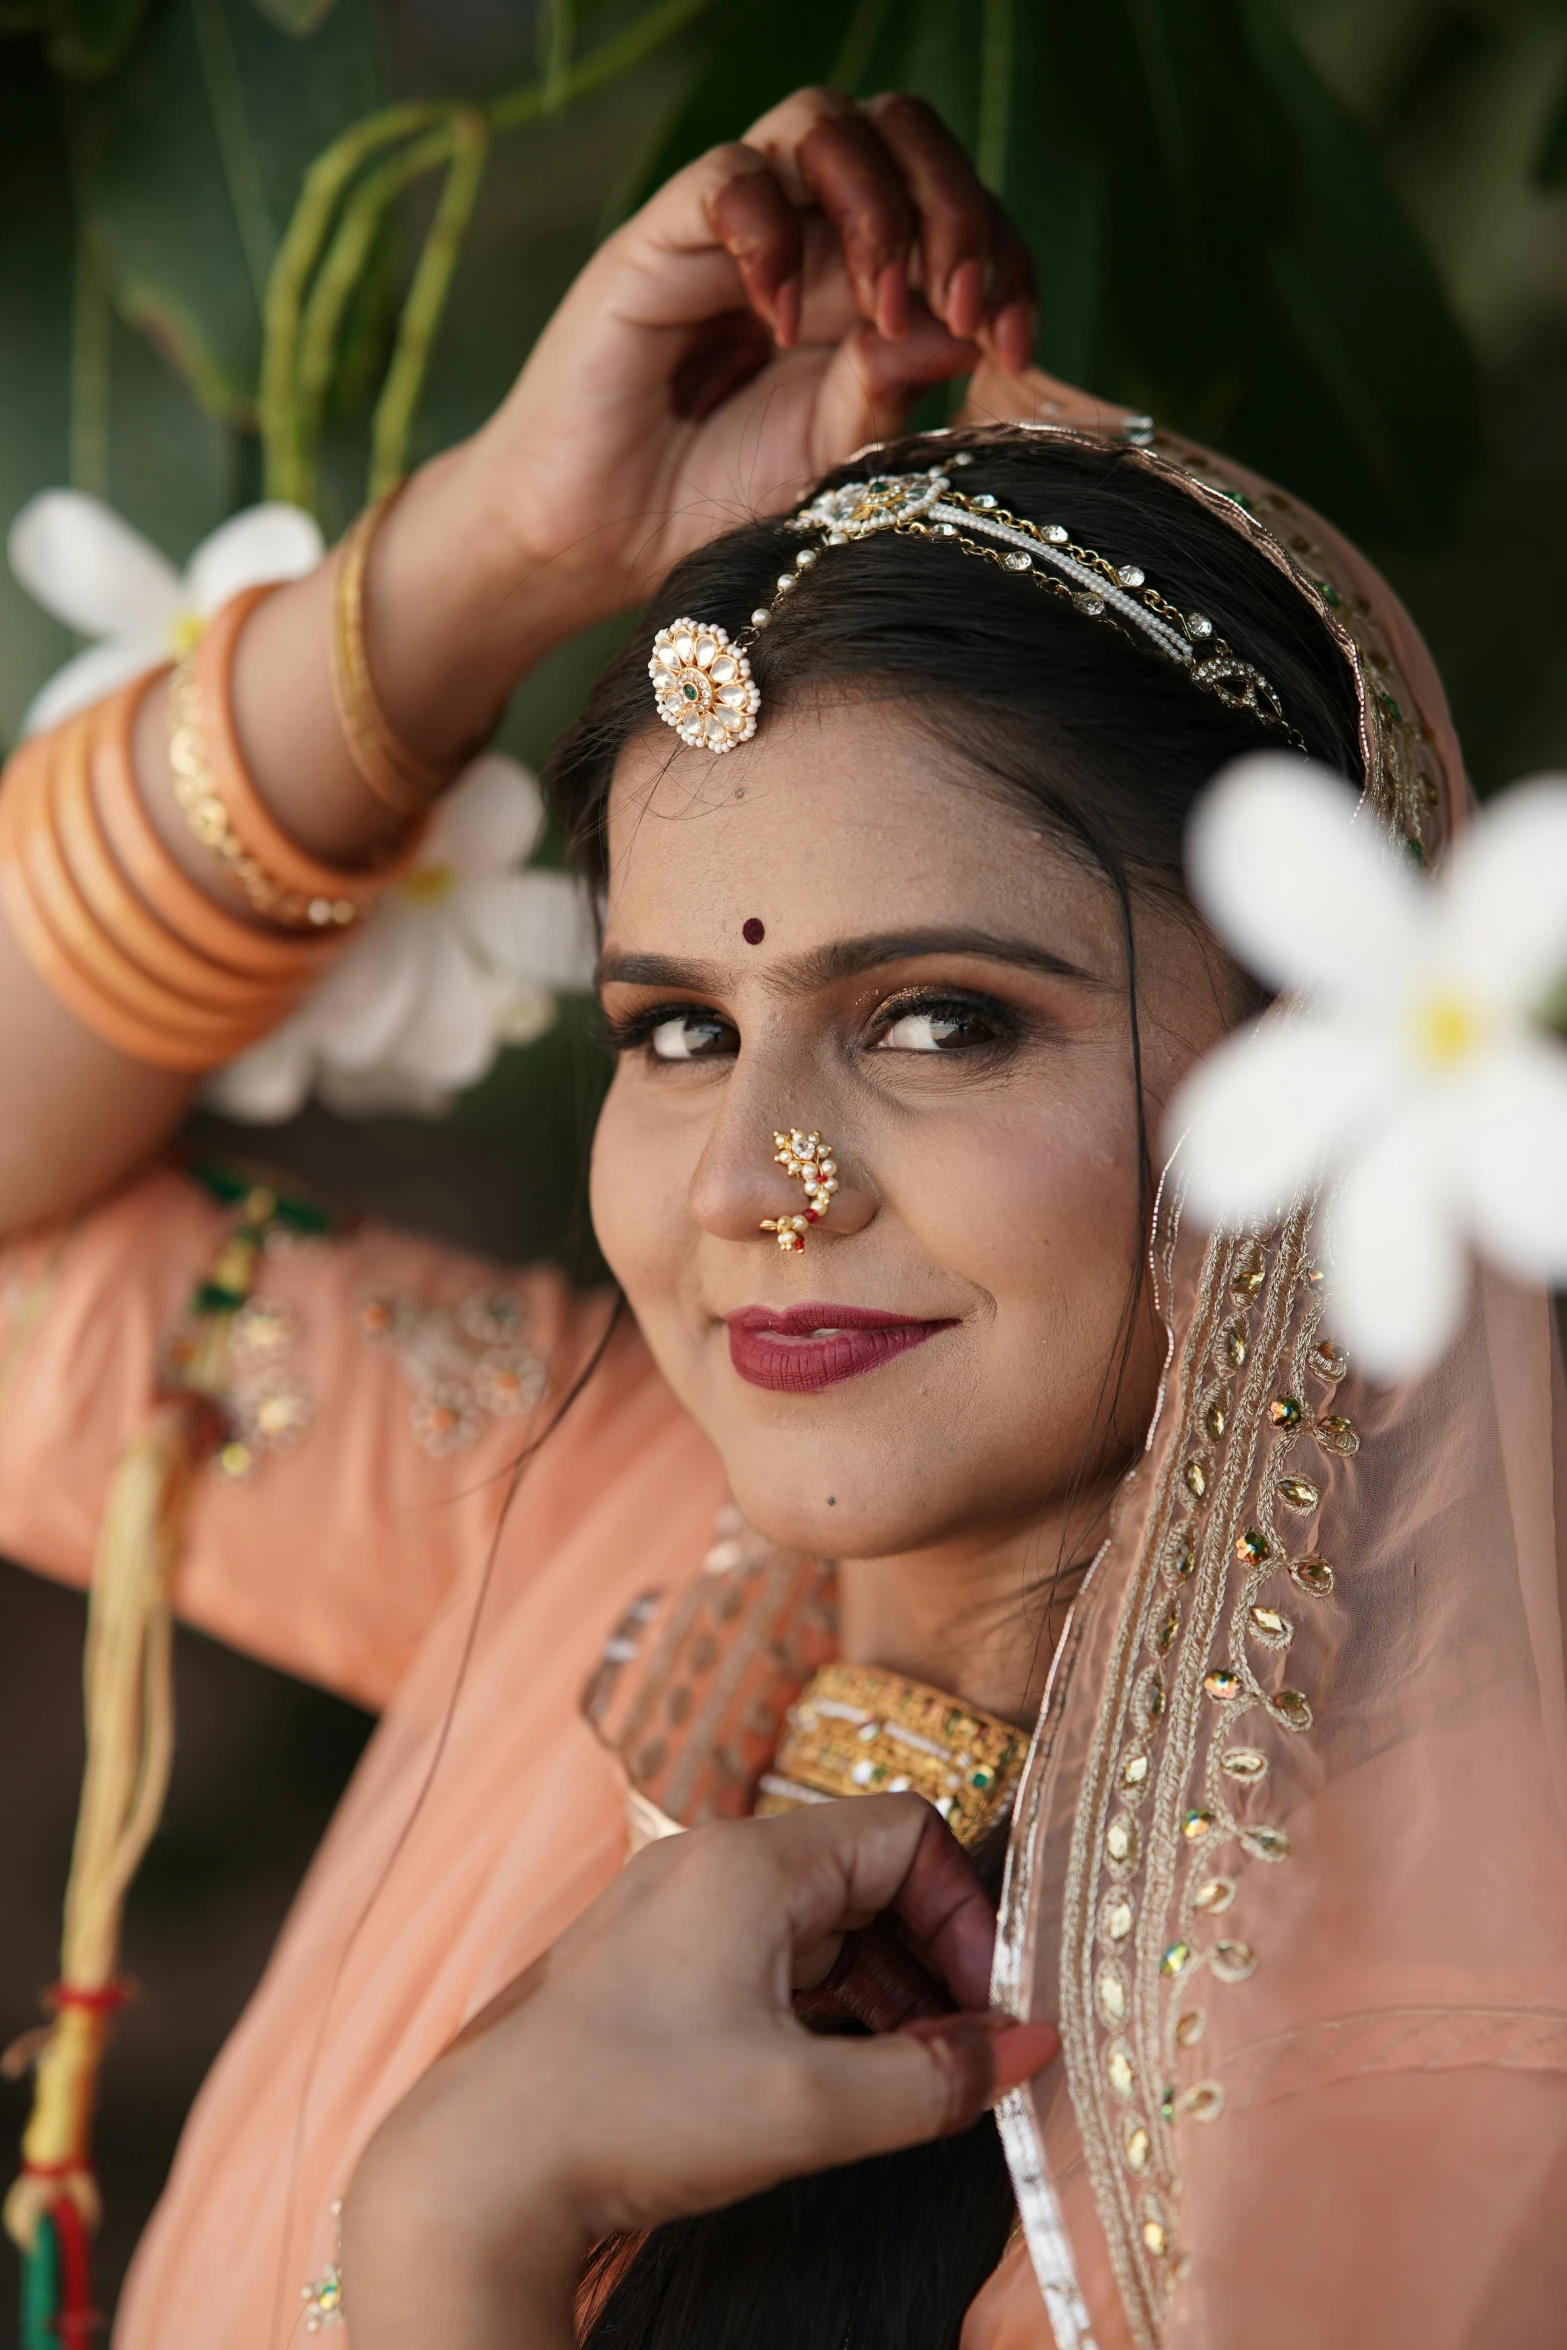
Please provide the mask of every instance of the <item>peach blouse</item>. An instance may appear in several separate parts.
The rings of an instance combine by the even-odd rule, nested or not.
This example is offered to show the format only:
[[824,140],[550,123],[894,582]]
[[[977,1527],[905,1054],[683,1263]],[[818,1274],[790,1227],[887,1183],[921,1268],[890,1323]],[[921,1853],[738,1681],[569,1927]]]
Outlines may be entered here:
[[[235,1336],[233,1384],[252,1464],[243,1476],[204,1471],[174,1597],[181,1617],[227,1643],[379,1711],[380,1724],[301,1889],[258,1990],[195,2102],[163,2197],[134,2261],[115,2327],[116,2350],[170,2350],[198,2321],[202,2350],[281,2350],[301,2325],[301,2290],[331,2259],[331,2209],[376,2123],[455,2033],[608,1883],[628,1849],[624,1792],[616,1764],[584,1724],[579,1699],[612,1628],[639,1593],[699,1574],[725,1494],[717,1456],[662,1383],[634,1326],[622,1321],[588,1383],[538,1450],[515,1466],[604,1335],[607,1301],[575,1296],[551,1271],[505,1272],[459,1251],[370,1224],[328,1241],[292,1241],[271,1257]],[[88,1579],[105,1492],[118,1452],[148,1404],[160,1336],[174,1325],[223,1228],[224,1213],[187,1179],[160,1170],[108,1201],[67,1233],[30,1237],[0,1256],[0,1548],[37,1570],[79,1585]],[[1018,2241],[969,2312],[961,2350],[1048,2350],[1052,2333]]]

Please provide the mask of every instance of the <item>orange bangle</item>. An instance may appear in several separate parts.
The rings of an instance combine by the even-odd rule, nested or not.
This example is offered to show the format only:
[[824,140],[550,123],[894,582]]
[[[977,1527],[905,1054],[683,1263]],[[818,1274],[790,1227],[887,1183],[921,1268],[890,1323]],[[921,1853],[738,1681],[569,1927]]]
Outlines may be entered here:
[[93,772],[96,804],[111,848],[122,869],[146,903],[179,936],[216,963],[243,975],[279,982],[324,970],[330,946],[327,938],[290,936],[263,929],[227,912],[187,877],[160,837],[146,809],[134,771],[133,726],[145,692],[168,673],[165,669],[119,690],[100,706]]
[[[0,798],[0,901],[21,951],[57,1000],[93,1035],[133,1060],[186,1075],[198,1075],[214,1065],[210,1050],[136,1018],[105,993],[77,964],[53,932],[33,896],[18,837],[18,798],[17,785],[34,781],[33,762],[12,760]],[[47,754],[47,740],[38,747]]]
[[237,594],[207,625],[194,656],[191,675],[214,794],[221,803],[240,853],[252,860],[268,882],[297,898],[311,923],[338,922],[365,914],[389,884],[412,864],[422,840],[424,825],[415,826],[397,857],[374,868],[345,869],[321,863],[299,847],[278,825],[254,786],[234,726],[230,686],[232,662],[239,633],[253,609],[281,583],[269,583]]
[[234,973],[188,944],[153,914],[129,883],[107,844],[94,798],[92,768],[98,728],[94,724],[84,742],[63,744],[53,766],[49,799],[55,837],[83,903],[100,930],[113,940],[152,978],[192,1001],[240,1015],[287,1009],[277,980]]
[[80,763],[85,772],[90,747],[91,713],[70,721],[55,740],[53,761],[28,773],[11,811],[12,836],[19,850],[22,871],[39,915],[76,967],[121,1011],[145,1023],[149,1032],[162,1031],[203,1051],[212,1066],[229,1057],[276,1018],[275,1006],[261,1017],[237,1018],[165,987],[145,973],[96,922],[77,889],[50,819],[53,781],[61,763]]
[[359,776],[374,796],[404,818],[421,816],[451,781],[462,761],[443,768],[429,763],[402,742],[385,717],[371,677],[365,638],[364,607],[365,578],[374,538],[401,486],[397,485],[359,515],[342,542],[334,594],[332,679],[334,698],[344,739]]

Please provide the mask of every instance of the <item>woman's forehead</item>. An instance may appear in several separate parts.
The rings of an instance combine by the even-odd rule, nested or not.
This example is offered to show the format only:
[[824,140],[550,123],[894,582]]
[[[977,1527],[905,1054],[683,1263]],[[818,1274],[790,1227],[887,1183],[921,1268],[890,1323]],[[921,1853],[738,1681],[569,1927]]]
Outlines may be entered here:
[[610,800],[608,931],[673,921],[727,938],[738,922],[788,923],[797,944],[806,932],[849,934],[906,923],[965,922],[1068,934],[1063,950],[1098,964],[1119,939],[1118,911],[1107,883],[1049,833],[1043,822],[888,700],[778,713],[741,749],[720,756],[639,736],[621,755]]

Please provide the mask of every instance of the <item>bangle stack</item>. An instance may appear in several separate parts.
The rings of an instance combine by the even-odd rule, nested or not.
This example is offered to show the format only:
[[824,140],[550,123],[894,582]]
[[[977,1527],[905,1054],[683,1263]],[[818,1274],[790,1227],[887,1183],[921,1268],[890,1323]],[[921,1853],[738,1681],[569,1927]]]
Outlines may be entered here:
[[[339,868],[312,857],[277,824],[249,774],[232,713],[231,672],[239,632],[269,587],[240,593],[216,615],[170,680],[170,757],[178,806],[193,835],[211,855],[220,888],[238,901],[231,910],[190,879],[161,837],[144,801],[133,759],[133,732],[145,695],[169,672],[152,672],[17,749],[0,784],[0,905],[27,959],[62,1004],[91,1032],[134,1061],[192,1076],[225,1064],[267,1034],[329,970],[337,944],[367,915],[417,851],[422,825],[412,828],[395,858],[373,867]],[[399,813],[421,813],[443,783],[398,742],[375,702],[361,637],[364,558],[378,509],[352,532],[339,577],[333,671],[351,754],[364,773],[368,745],[407,790]],[[350,733],[341,677],[352,671],[355,729]],[[422,778],[417,812],[411,778]]]

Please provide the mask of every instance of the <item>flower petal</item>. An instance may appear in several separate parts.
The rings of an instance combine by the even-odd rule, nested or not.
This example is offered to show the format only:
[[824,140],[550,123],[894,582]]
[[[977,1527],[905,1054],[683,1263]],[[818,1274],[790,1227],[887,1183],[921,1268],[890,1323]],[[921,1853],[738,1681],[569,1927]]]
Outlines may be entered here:
[[467,767],[437,807],[420,858],[420,864],[447,865],[463,880],[510,871],[531,854],[545,821],[542,798],[536,779],[518,762],[500,753],[485,753]]
[[1485,806],[1456,841],[1440,892],[1445,942],[1456,974],[1484,997],[1529,1011],[1567,977],[1567,780],[1541,779],[1513,788]]
[[1202,1223],[1227,1226],[1284,1212],[1313,1182],[1329,1159],[1362,1131],[1385,1101],[1397,1077],[1389,1057],[1347,1023],[1279,1009],[1222,1042],[1185,1080],[1169,1109],[1167,1131],[1178,1135],[1191,1207]]
[[183,602],[180,577],[168,559],[101,500],[75,490],[48,490],[34,497],[15,515],[6,546],[13,574],[32,597],[54,615],[87,637],[149,635],[162,642]]
[[1414,878],[1371,816],[1342,780],[1300,758],[1269,752],[1244,759],[1224,771],[1199,803],[1188,834],[1187,863],[1194,896],[1219,936],[1266,984],[1342,999],[1389,995],[1416,955],[1423,908]]
[[159,665],[168,655],[162,639],[143,636],[115,638],[89,646],[57,669],[36,694],[24,713],[20,732],[25,735],[41,731],[81,708],[85,708],[136,676]]
[[197,547],[186,572],[185,590],[193,610],[209,616],[245,588],[265,582],[297,578],[314,569],[325,551],[322,533],[314,518],[298,506],[279,501],[259,504],[232,516]]
[[586,888],[571,875],[545,869],[531,869],[521,873],[500,874],[461,886],[452,899],[452,918],[489,968],[531,988],[585,991],[591,986],[597,944]]
[[454,1104],[451,1092],[404,1073],[393,1065],[381,1064],[365,1070],[322,1069],[317,1084],[318,1097],[333,1111],[343,1117],[364,1118],[394,1115],[435,1119],[447,1115]]
[[1528,1040],[1490,1056],[1471,1086],[1454,1134],[1454,1151],[1468,1177],[1468,1201],[1479,1246],[1505,1269],[1521,1279],[1560,1285],[1567,1281],[1567,1051],[1541,1038]]
[[1336,1183],[1326,1214],[1328,1311],[1334,1337],[1346,1347],[1356,1368],[1372,1379],[1392,1381],[1419,1374],[1438,1359],[1457,1329],[1468,1284],[1467,1256],[1450,1192],[1443,1137],[1426,1104],[1417,1113],[1395,1119]]
[[430,1086],[453,1090],[475,1082],[493,1063],[496,1047],[484,993],[477,973],[452,932],[444,925],[430,924],[428,937],[429,957],[424,981],[415,1010],[384,1057],[387,1065]]
[[315,1069],[315,1055],[306,1016],[298,1013],[226,1067],[214,1073],[203,1089],[203,1105],[223,1115],[246,1123],[276,1123],[294,1116],[308,1095]]
[[415,1017],[429,983],[436,923],[390,899],[381,906],[320,988],[309,1006],[312,1029],[324,1062],[339,1069],[363,1069],[378,1063],[392,1050],[401,1031]]

